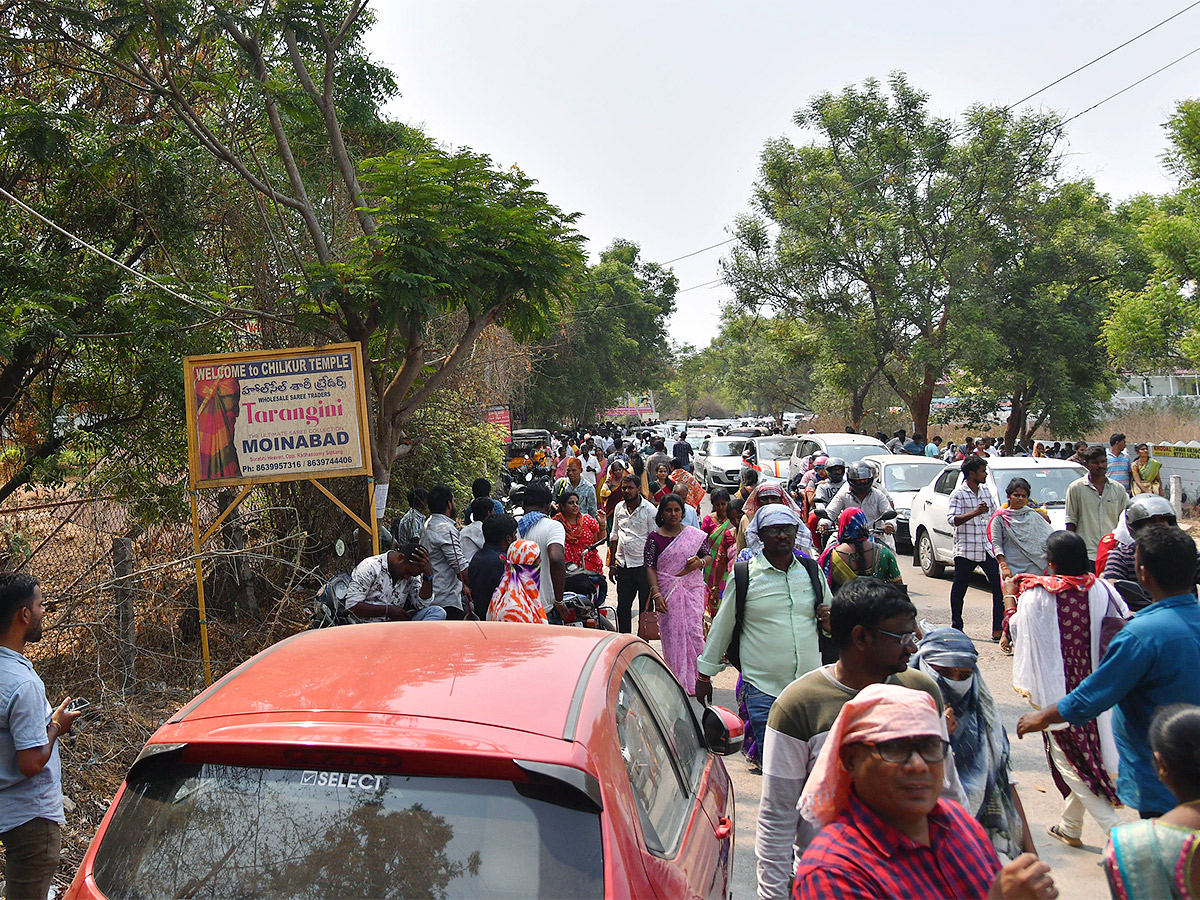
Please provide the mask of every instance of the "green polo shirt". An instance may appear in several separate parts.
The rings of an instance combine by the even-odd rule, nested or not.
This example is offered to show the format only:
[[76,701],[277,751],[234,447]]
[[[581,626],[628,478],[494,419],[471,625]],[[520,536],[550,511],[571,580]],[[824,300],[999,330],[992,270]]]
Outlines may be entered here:
[[1075,526],[1076,533],[1084,540],[1090,560],[1096,558],[1100,540],[1115,529],[1129,502],[1128,496],[1123,486],[1108,478],[1101,494],[1085,475],[1070,484],[1067,491],[1065,507],[1066,522]]
[[[812,581],[804,565],[794,559],[786,573],[774,567],[761,552],[749,562],[749,581],[740,644],[743,679],[775,698],[795,679],[821,665],[815,607],[820,603],[831,604],[832,598],[829,586],[822,579],[823,595],[819,600],[814,598]],[[735,623],[736,607],[734,580],[731,574],[698,663],[698,672],[711,677],[726,668],[722,658],[728,647]]]

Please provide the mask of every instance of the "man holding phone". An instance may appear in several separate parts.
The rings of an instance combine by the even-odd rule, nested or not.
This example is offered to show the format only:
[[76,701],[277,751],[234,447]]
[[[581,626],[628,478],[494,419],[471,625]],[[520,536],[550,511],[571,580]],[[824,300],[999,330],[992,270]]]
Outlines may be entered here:
[[45,899],[59,861],[64,814],[58,739],[69,732],[81,709],[69,710],[70,696],[52,710],[44,686],[24,652],[25,644],[41,640],[45,608],[38,580],[20,573],[0,573],[0,843],[5,847],[7,900]]
[[980,456],[968,456],[961,465],[962,481],[950,497],[947,517],[948,523],[954,527],[954,573],[950,599],[953,627],[963,631],[963,604],[971,576],[978,566],[987,577],[993,593],[992,642],[1000,640],[1004,611],[1004,604],[999,569],[993,545],[987,534],[987,526],[991,516],[1000,508],[987,484],[987,458]]

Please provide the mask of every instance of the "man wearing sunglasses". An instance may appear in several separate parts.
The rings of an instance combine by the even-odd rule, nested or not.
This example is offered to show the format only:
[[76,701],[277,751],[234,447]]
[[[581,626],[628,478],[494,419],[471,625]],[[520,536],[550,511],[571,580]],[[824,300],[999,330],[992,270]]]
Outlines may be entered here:
[[983,827],[958,803],[940,797],[949,745],[942,715],[930,695],[896,685],[878,684],[867,687],[843,706],[801,797],[800,812],[821,829],[798,864],[793,896],[799,900],[851,897],[902,898],[914,897],[999,898],[1031,897],[1052,900],[1058,896],[1047,865],[1028,852],[1003,867]]

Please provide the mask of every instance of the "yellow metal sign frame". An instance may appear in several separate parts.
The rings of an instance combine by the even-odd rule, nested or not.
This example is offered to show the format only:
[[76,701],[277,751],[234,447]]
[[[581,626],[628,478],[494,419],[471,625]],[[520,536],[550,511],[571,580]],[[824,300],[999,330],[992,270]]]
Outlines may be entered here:
[[[320,483],[320,479],[367,476],[365,509],[374,510],[374,482],[361,347],[357,342],[309,347],[196,356],[184,358],[186,413],[188,436],[190,493],[202,656],[206,683],[213,684],[202,564],[201,549],[257,485],[302,480],[309,481],[360,527],[371,534],[372,553],[379,554],[378,522],[373,514],[363,519]],[[199,366],[233,364],[274,360],[325,353],[348,353],[351,357],[356,389],[356,413],[362,466],[340,469],[327,469],[316,472],[285,472],[201,480],[194,370]],[[199,492],[204,489],[226,487],[239,484],[242,488],[231,503],[202,532],[199,509]]]

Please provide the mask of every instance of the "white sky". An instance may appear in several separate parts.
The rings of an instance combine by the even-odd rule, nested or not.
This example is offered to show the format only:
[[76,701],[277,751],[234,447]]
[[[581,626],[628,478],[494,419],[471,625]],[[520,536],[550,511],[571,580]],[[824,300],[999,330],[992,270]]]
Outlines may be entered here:
[[[403,121],[424,126],[434,139],[488,153],[502,166],[518,164],[562,209],[584,213],[579,225],[593,259],[617,236],[638,242],[647,260],[664,262],[726,239],[734,216],[746,211],[763,141],[781,135],[802,139],[790,116],[814,94],[903,69],[914,86],[929,93],[934,114],[954,117],[972,103],[1008,105],[1185,7],[1192,0],[1070,0],[1013,0],[1000,4],[860,0],[856,3],[775,2],[636,2],[376,0],[378,23],[367,42],[372,56],[395,71],[402,94],[389,111]],[[1117,201],[1137,192],[1165,192],[1173,186],[1158,160],[1166,144],[1162,124],[1180,99],[1200,95],[1200,52],[1069,125],[1068,164]],[[1200,6],[1031,101],[1070,116],[1200,45]],[[682,292],[672,329],[675,340],[704,346],[715,335],[726,288],[720,285]],[[723,247],[672,264],[683,289],[715,280]]]

